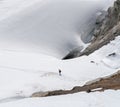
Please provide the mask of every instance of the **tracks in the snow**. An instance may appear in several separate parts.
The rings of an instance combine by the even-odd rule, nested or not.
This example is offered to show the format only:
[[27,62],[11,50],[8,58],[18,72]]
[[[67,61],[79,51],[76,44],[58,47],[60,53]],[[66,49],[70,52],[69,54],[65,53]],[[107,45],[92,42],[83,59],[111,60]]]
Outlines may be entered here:
[[0,99],[0,103],[4,103],[14,101],[20,100],[25,98],[27,97],[19,96],[13,96],[15,97],[10,97],[2,99]]

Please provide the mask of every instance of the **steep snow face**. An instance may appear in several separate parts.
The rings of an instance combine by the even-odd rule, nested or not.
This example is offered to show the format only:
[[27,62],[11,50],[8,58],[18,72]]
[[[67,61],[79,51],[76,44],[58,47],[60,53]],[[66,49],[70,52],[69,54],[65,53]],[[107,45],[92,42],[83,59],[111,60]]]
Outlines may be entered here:
[[[21,51],[28,51],[41,52],[61,58],[62,57],[67,54],[71,50],[81,45],[81,41],[80,36],[82,31],[84,31],[84,29],[88,29],[92,28],[95,18],[94,18],[96,13],[107,6],[106,3],[110,4],[111,0],[34,0],[36,1],[30,0],[2,0],[4,1],[0,1],[1,5],[0,9],[2,9],[2,11],[0,21],[0,48],[5,49],[13,49]],[[92,21],[89,20],[94,20]]]

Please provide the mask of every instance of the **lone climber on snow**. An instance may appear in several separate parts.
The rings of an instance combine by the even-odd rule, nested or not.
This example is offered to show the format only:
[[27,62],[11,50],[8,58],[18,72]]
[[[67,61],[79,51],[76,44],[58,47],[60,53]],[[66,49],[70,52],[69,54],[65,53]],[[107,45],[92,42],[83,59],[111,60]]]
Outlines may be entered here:
[[62,72],[59,68],[59,76],[62,76],[61,72],[62,74]]

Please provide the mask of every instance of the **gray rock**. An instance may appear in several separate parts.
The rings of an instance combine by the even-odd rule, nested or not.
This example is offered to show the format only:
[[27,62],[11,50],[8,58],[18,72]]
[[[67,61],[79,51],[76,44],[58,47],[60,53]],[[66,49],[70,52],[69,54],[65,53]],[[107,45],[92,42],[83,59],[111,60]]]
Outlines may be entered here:
[[93,32],[94,36],[94,38],[89,46],[82,52],[79,50],[76,51],[76,50],[71,51],[68,55],[65,55],[67,56],[62,59],[68,59],[78,57],[84,55],[88,55],[92,53],[96,50],[97,50],[103,46],[107,44],[112,40],[115,39],[116,36],[120,35],[120,0],[116,0],[114,3],[113,7],[109,7],[107,13],[106,15],[106,13],[102,14],[97,18],[96,22],[96,26]]

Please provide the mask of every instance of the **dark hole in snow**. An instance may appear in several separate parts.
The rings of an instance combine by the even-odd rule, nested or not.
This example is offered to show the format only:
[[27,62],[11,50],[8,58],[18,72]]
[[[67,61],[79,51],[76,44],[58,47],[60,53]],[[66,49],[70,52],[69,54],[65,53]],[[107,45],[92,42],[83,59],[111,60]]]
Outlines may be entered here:
[[108,55],[109,56],[116,56],[116,53],[115,52]]

